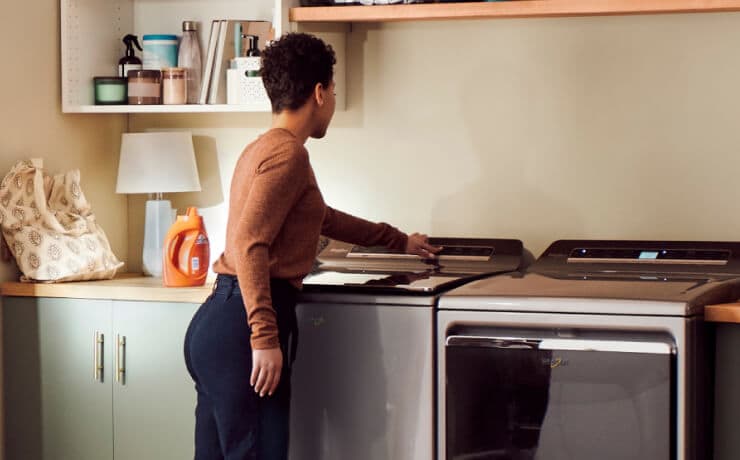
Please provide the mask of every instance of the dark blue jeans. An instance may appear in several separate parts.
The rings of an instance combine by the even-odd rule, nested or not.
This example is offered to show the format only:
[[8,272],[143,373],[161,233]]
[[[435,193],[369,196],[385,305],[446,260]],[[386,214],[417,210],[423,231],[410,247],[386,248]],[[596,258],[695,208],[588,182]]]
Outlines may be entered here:
[[287,460],[288,446],[290,387],[290,367],[295,355],[297,336],[295,309],[297,290],[285,280],[271,279],[271,295],[277,318],[280,345],[283,352],[284,362],[280,382],[272,396],[259,397],[249,383],[252,367],[252,352],[245,308],[236,277],[219,274],[213,293],[194,315],[185,337],[184,349],[186,365],[195,383],[197,395],[195,438],[195,460]]

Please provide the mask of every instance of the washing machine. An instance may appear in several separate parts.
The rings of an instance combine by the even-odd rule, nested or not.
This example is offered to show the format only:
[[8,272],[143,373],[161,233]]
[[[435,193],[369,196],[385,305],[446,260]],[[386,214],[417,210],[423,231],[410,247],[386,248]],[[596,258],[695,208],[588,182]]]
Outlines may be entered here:
[[540,460],[694,460],[710,458],[711,388],[708,383],[711,359],[702,321],[704,305],[734,301],[740,296],[740,243],[691,242],[561,240],[554,243],[523,273],[507,274],[470,283],[441,296],[438,313],[438,458],[449,460],[535,459]]
[[304,280],[304,288],[297,306],[299,333],[297,358],[292,369],[291,425],[290,458],[296,460],[429,460],[434,458],[435,428],[435,308],[440,294],[471,280],[521,268],[526,255],[519,240],[471,238],[431,238],[430,243],[444,247],[436,260],[430,260],[391,251],[383,247],[364,247],[333,241],[321,251],[318,257],[321,265]]

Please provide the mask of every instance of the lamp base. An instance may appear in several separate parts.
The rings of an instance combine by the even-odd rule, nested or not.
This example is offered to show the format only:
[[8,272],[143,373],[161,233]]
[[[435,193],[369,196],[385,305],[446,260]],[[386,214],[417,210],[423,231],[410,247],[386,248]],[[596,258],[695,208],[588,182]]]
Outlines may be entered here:
[[173,222],[173,212],[170,200],[146,200],[144,240],[142,258],[142,263],[144,274],[156,277],[161,277],[163,269],[163,242],[168,231]]

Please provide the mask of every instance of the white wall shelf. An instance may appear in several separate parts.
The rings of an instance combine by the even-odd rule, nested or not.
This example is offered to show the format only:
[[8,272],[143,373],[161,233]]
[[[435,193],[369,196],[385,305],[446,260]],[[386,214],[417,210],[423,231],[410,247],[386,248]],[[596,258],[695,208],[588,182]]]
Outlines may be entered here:
[[270,112],[272,108],[268,105],[261,106],[255,105],[197,104],[190,105],[90,105],[68,106],[65,113],[208,113],[231,112]]
[[[181,35],[182,20],[197,20],[201,26],[199,33],[202,48],[206,47],[209,36],[211,21],[215,19],[250,19],[271,21],[274,25],[276,34],[281,33],[283,25],[281,0],[166,0],[61,0],[61,22],[62,111],[68,113],[147,113],[238,111],[238,107],[228,106],[157,106],[94,106],[93,76],[117,76],[118,59],[125,54],[125,48],[121,40],[128,33],[137,34],[141,40],[143,34],[162,33]],[[205,60],[205,49],[201,53]]]
[[[201,113],[224,112],[270,112],[270,105],[172,105],[142,106],[126,105],[114,106],[94,105],[93,76],[116,76],[118,61],[126,52],[121,38],[128,33],[138,34],[140,42],[143,34],[172,34],[181,35],[182,20],[193,20],[200,23],[199,33],[202,50],[202,57],[205,61],[211,23],[215,19],[264,20],[273,23],[275,37],[290,29],[291,25],[288,20],[289,9],[298,5],[298,0],[60,0],[61,20],[61,60],[62,112],[67,113]],[[339,62],[344,60],[344,34],[330,34],[329,38],[337,53]],[[338,109],[344,106],[343,83],[342,79],[338,84]],[[337,66],[337,74],[343,79],[344,67]]]

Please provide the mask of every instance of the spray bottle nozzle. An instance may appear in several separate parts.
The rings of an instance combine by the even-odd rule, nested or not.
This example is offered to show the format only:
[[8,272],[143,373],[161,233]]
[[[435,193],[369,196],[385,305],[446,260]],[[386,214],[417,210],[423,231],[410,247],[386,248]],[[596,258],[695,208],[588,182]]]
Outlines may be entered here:
[[123,41],[126,46],[126,56],[136,56],[134,51],[133,46],[134,44],[139,51],[143,51],[141,46],[138,41],[138,37],[136,35],[128,34],[123,38]]

